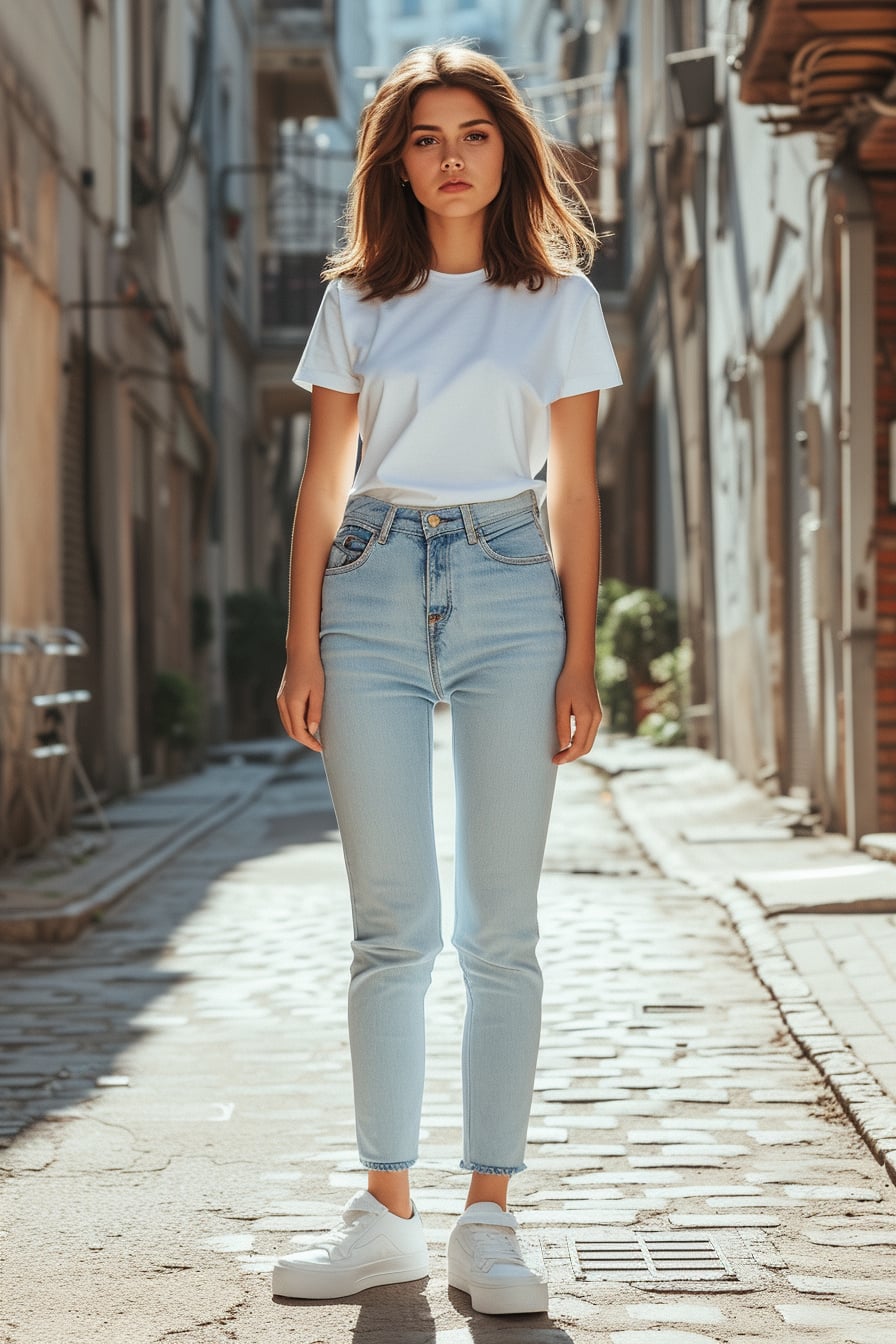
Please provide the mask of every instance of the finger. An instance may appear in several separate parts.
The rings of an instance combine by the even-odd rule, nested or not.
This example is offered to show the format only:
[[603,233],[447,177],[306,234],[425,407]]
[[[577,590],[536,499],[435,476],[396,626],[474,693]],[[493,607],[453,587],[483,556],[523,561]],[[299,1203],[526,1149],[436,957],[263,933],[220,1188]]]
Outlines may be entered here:
[[320,726],[323,698],[321,692],[315,691],[309,695],[306,719],[307,727],[309,732],[312,736],[316,735]]
[[569,703],[557,704],[556,719],[556,729],[558,746],[562,749],[568,747],[572,741],[573,733],[571,707]]
[[278,702],[282,721],[289,736],[294,740],[314,751],[321,751],[320,745],[309,732],[305,721],[304,706],[297,700],[284,698]]
[[282,726],[289,737],[293,739],[294,735],[288,704],[283,697],[281,688],[276,700],[278,711]]
[[558,762],[564,764],[580,758],[588,753],[594,745],[601,718],[600,714],[595,715],[589,714],[576,721],[576,727],[571,745],[562,753],[563,760]]
[[562,721],[558,721],[558,742],[561,749],[552,756],[553,764],[564,764],[569,758],[569,752],[573,750],[575,734],[575,723],[573,718],[567,711]]
[[295,719],[297,731],[297,740],[311,750],[319,753],[322,747],[314,735],[319,725],[320,710],[316,711],[316,717],[312,717],[312,694],[310,694],[302,704],[300,712],[296,714]]
[[299,719],[297,730],[294,735],[296,740],[309,749],[320,754],[322,750],[321,744],[311,734],[303,719]]

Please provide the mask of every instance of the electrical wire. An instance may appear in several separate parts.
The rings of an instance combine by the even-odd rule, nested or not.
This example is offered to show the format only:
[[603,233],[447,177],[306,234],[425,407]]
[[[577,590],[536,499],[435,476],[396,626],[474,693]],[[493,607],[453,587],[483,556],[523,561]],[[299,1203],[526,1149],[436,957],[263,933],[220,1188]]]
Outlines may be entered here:
[[160,171],[161,143],[161,94],[164,44],[167,22],[168,0],[156,0],[152,12],[152,73],[151,96],[152,148],[152,160],[154,172],[158,178]]
[[[198,42],[189,107],[170,169],[163,177],[157,163],[157,182],[150,186],[135,179],[134,204],[139,208],[172,197],[181,185],[189,160],[194,132],[206,89],[208,72],[210,65],[209,34],[210,30],[209,17],[212,0],[203,0],[201,34]],[[162,44],[159,32],[164,23],[166,6],[162,6],[153,41],[153,89],[162,89],[161,52]],[[158,107],[154,112],[154,122],[159,123],[161,112],[161,99]]]

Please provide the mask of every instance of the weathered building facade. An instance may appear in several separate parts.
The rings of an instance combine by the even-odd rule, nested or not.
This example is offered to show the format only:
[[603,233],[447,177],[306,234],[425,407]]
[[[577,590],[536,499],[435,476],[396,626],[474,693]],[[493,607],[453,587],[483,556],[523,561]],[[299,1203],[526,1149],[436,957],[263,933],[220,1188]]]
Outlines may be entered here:
[[[245,239],[230,258],[228,332],[222,345],[228,436],[219,444],[212,413],[214,357],[210,311],[209,241],[219,229],[201,117],[211,86],[232,88],[233,151],[252,133],[251,0],[191,0],[179,6],[143,0],[107,0],[23,8],[0,2],[0,235],[2,242],[0,328],[0,851],[46,839],[68,820],[74,750],[100,793],[132,792],[165,767],[153,703],[159,674],[178,676],[214,703],[213,680],[197,641],[196,604],[246,577],[248,544],[240,474],[253,423],[250,255]],[[77,706],[33,706],[35,692],[59,696],[68,690],[89,692]],[[209,552],[210,525],[223,516],[227,533],[211,531],[218,548]],[[75,639],[54,638],[60,628],[72,631]],[[63,789],[49,813],[42,804]]]
[[728,758],[748,777],[801,799],[828,824],[853,836],[896,822],[896,629],[889,556],[893,555],[893,205],[896,180],[896,14],[891,4],[793,0],[653,4],[638,0],[605,0],[593,28],[589,61],[595,71],[612,59],[618,72],[616,161],[625,207],[626,299],[633,331],[627,417],[631,436],[618,466],[612,466],[608,506],[627,520],[614,535],[607,571],[675,594],[696,654],[689,736]]

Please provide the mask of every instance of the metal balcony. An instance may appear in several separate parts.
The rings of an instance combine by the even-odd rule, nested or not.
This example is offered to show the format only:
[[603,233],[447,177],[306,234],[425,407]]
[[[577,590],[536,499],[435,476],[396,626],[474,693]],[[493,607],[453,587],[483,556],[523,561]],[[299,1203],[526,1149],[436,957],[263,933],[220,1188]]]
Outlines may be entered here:
[[254,52],[257,122],[260,128],[292,118],[300,122],[307,116],[335,117],[339,111],[339,88],[335,17],[335,0],[257,0]]
[[322,253],[304,254],[268,248],[259,258],[261,337],[262,346],[295,349],[297,359],[319,307],[323,291],[320,274],[326,258]]

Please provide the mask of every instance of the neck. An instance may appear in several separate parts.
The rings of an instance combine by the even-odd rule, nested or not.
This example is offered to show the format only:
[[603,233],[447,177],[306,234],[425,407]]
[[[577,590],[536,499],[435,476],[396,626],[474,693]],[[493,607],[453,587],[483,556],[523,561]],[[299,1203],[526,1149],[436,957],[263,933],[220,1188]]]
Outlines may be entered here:
[[475,271],[483,267],[483,220],[478,216],[471,219],[447,220],[431,215],[427,221],[433,259],[431,263],[433,269],[440,271],[458,273]]

